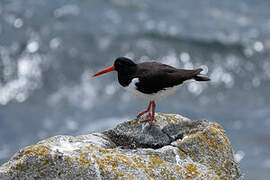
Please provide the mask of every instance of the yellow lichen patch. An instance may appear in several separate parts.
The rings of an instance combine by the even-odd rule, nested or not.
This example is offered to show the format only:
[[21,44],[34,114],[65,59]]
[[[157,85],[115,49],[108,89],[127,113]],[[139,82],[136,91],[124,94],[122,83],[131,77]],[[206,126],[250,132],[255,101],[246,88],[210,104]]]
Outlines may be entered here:
[[163,175],[165,175],[167,173],[167,169],[164,167],[162,168],[161,169],[160,174]]
[[105,160],[103,159],[96,159],[96,161],[98,165],[99,169],[101,169],[103,172],[105,168]]
[[79,154],[80,156],[81,157],[76,160],[79,161],[80,165],[80,169],[83,169],[85,166],[90,164],[91,163],[91,159],[89,157],[89,152],[84,152],[80,151],[79,153],[81,154]]
[[110,163],[113,169],[118,167],[119,161],[118,163],[118,159],[114,157],[112,157],[110,161]]
[[100,170],[101,171],[106,172],[104,173],[110,174],[112,170],[113,171],[116,177],[115,178],[115,179],[122,178],[123,178],[124,175],[123,172],[118,171],[117,169],[119,166],[120,163],[121,165],[120,159],[119,159],[113,155],[108,155],[104,158],[100,158],[94,155],[91,156],[94,158],[95,158],[95,162],[96,162]]
[[217,125],[217,129],[218,128],[222,130],[224,130],[222,126],[221,125]]
[[123,173],[114,169],[113,170],[116,176],[116,179],[119,179],[120,176],[120,179],[123,179],[123,175],[124,177]]
[[126,173],[127,178],[130,178],[128,179],[133,180],[134,178],[133,177],[130,173]]
[[228,162],[226,162],[225,167],[226,169],[230,169],[230,163]]
[[66,157],[66,161],[69,165],[72,159],[71,157],[67,156]]
[[[180,144],[183,143],[191,144],[187,146],[198,146],[195,151],[189,151],[189,149],[184,149],[188,155],[192,158],[193,161],[201,163],[211,168],[217,174],[221,177],[225,177],[227,173],[228,174],[227,170],[225,156],[227,155],[222,155],[230,150],[230,144],[228,140],[223,131],[219,128],[218,128],[216,124],[211,124],[211,126],[206,128],[205,129],[204,131],[200,131],[196,133],[191,135],[183,140],[179,145],[181,147],[187,147]],[[216,157],[219,157],[219,161],[216,160]],[[221,163],[217,163],[219,162],[223,162],[223,164]],[[204,157],[206,158],[202,158],[202,156]]]
[[27,150],[24,154],[25,156],[34,155],[37,157],[38,157],[38,153],[34,150],[31,149]]
[[[151,179],[154,179],[162,175],[162,176],[167,177],[171,180],[171,173],[168,164],[165,164],[166,162],[158,156],[151,154],[145,159],[140,156],[135,155],[131,156],[129,156],[122,154],[117,153],[113,153],[111,154],[93,154],[92,157],[95,158],[96,163],[98,166],[100,171],[102,171],[106,173],[111,173],[112,171],[115,176],[114,179],[133,179],[133,177],[130,173],[123,172],[123,166],[124,166],[129,169],[129,168],[134,169],[136,172],[140,169],[144,172],[147,177]],[[157,169],[161,169],[161,171],[159,170]],[[98,152],[97,150],[95,153]]]
[[49,162],[48,158],[47,160],[46,158],[42,165],[43,167],[47,165]]
[[139,118],[134,119],[136,120],[130,121],[129,120],[129,124],[132,125],[140,123],[139,122]]
[[173,177],[172,170],[173,172],[177,169],[174,169],[175,166],[171,166],[171,165],[172,164],[168,163],[159,157],[160,156],[149,155],[149,158],[147,162],[144,162],[148,164],[148,165],[145,169],[144,167],[144,171],[149,178],[154,179],[161,176],[165,179],[172,179]]
[[49,149],[45,146],[41,145],[37,150],[39,150],[39,154],[43,156],[46,156],[44,155],[48,154]]
[[136,164],[132,163],[130,159],[127,157],[121,154],[117,154],[117,158],[118,156],[119,160],[120,158],[122,163],[127,165],[127,166],[132,168],[135,169],[136,168]]
[[166,114],[166,117],[173,118],[175,118],[176,115],[174,114]]
[[22,161],[23,160],[18,160],[16,164],[15,169],[18,171],[24,171],[28,168],[26,166]]
[[117,159],[113,157],[110,161],[106,161],[108,166],[109,165],[110,165],[112,169],[112,170],[116,176],[116,178],[114,179],[123,178],[123,173],[118,171],[117,169],[119,164],[118,159]]
[[180,166],[176,166],[176,171],[177,169],[178,174],[182,174],[182,168]]
[[109,154],[102,158],[98,157],[94,155],[91,157],[95,158],[96,162],[97,163],[100,170],[105,172],[109,172],[113,171],[116,176],[116,180],[118,178],[122,178],[124,177],[124,173],[119,171],[118,170],[119,165],[124,164],[128,166],[129,167],[134,167],[128,157],[125,156],[121,154]]
[[217,129],[215,127],[211,126],[210,127],[207,132],[211,134],[209,135],[216,136],[217,136]]
[[225,142],[227,147],[230,148],[231,146],[231,145],[228,139],[224,133],[221,133],[222,138]]
[[193,164],[189,163],[191,164],[189,164],[186,166],[184,166],[184,172],[185,178],[189,179],[193,179],[197,177],[199,174],[198,169],[197,171],[197,166]]
[[180,122],[178,121],[181,121],[181,119],[177,118],[175,114],[166,114],[165,119],[168,124]]
[[136,164],[136,167],[141,168],[145,168],[145,164],[142,158],[138,156],[133,156],[132,159]]
[[37,157],[40,156],[38,155],[45,156],[47,154],[48,154],[49,149],[47,149],[49,148],[41,144],[38,144],[36,145],[29,146],[24,154],[25,156],[34,155]]
[[148,175],[151,179],[154,179],[155,178],[155,174],[153,172],[149,172]]
[[179,147],[178,149],[178,153],[180,157],[185,157],[186,159],[187,155],[186,151],[185,151],[181,148]]
[[150,165],[147,165],[151,168],[158,168],[163,162],[164,164],[164,160],[161,159],[157,156],[150,155],[149,158],[149,160],[148,164]]
[[98,148],[98,151],[103,154],[110,153],[114,153],[115,151],[111,149],[108,149]]

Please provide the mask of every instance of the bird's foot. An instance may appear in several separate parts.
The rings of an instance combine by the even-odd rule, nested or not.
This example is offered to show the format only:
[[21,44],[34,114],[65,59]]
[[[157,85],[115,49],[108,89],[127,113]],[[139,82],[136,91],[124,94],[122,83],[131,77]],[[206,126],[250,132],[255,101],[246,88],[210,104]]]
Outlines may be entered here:
[[150,101],[148,106],[146,110],[141,111],[137,116],[137,118],[141,117],[142,115],[146,113],[150,114],[150,110],[153,103],[153,101]]
[[152,113],[150,112],[147,112],[143,114],[146,114],[144,118],[143,116],[140,120],[141,123],[146,122],[148,122],[152,117]]
[[139,121],[142,123],[148,122],[149,124],[149,126],[150,128],[154,119],[154,117],[152,116],[150,112],[149,113],[146,119]]
[[148,113],[147,118],[150,114],[150,110],[146,109],[148,110],[141,111],[137,116],[137,118],[139,118],[144,114]]
[[[147,113],[146,119],[140,121],[141,123],[148,122],[149,124],[149,128],[150,128],[154,119],[155,113],[155,103],[154,101],[150,101],[148,106],[147,109],[141,112],[137,115],[137,118],[141,117],[143,114]],[[150,112],[151,106],[152,108],[152,112]]]

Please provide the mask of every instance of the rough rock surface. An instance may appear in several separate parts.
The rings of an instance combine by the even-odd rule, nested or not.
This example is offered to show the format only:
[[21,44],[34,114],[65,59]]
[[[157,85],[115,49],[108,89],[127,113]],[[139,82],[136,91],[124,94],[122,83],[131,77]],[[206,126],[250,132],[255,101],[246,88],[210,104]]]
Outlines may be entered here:
[[243,179],[238,163],[235,161],[232,149],[229,141],[222,127],[215,123],[202,120],[194,121],[183,117],[179,115],[157,113],[152,127],[149,129],[147,124],[143,124],[137,119],[120,124],[113,129],[107,131],[102,133],[96,133],[74,137],[70,136],[56,136],[41,141],[35,145],[29,146],[21,150],[17,153],[6,163],[0,167],[0,179]]

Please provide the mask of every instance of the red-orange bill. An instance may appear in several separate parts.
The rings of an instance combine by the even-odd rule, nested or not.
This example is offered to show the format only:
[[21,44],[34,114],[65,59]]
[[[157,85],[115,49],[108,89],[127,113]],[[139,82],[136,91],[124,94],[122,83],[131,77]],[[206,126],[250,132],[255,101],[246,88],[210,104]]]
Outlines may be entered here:
[[113,66],[111,66],[107,68],[92,75],[92,77],[98,76],[105,73],[115,70],[115,67]]

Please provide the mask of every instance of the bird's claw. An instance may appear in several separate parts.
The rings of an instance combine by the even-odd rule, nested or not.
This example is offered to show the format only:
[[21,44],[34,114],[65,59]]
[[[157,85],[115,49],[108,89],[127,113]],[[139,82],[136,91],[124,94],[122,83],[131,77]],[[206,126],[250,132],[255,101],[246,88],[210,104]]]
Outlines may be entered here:
[[[150,112],[147,112],[143,114],[147,114],[145,116],[146,119],[150,119],[152,117],[152,113]],[[142,119],[141,117],[141,122],[144,121],[146,120],[142,120],[143,118]],[[137,118],[138,118],[138,117],[137,116]]]
[[[140,121],[142,123],[148,122],[149,123],[149,127],[151,127],[153,121],[153,118],[152,118],[151,113],[148,114],[148,116],[147,116],[148,118],[145,119]],[[149,115],[150,114],[150,115]],[[149,117],[150,116],[150,117]]]
[[149,111],[143,111],[141,112],[137,115],[137,118],[139,118],[143,115],[147,113],[147,117],[152,113]]
[[139,118],[143,115],[147,113],[148,113],[148,116],[150,112],[148,111],[144,111],[140,112],[137,116],[137,118]]

